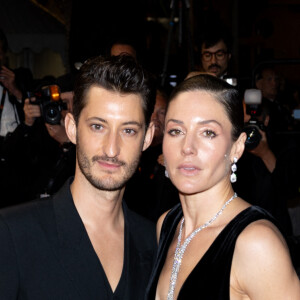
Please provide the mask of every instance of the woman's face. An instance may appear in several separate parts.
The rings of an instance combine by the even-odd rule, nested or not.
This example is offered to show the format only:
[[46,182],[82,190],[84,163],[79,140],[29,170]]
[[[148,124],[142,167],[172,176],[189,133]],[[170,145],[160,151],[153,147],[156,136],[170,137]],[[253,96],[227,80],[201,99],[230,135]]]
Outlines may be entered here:
[[163,151],[166,165],[170,178],[179,191],[184,194],[192,194],[207,190],[214,186],[222,184],[228,184],[230,171],[231,159],[230,153],[232,148],[233,143],[231,134],[232,126],[222,105],[209,93],[202,91],[187,91],[179,94],[171,101],[166,115],[165,128],[165,133],[163,143]]

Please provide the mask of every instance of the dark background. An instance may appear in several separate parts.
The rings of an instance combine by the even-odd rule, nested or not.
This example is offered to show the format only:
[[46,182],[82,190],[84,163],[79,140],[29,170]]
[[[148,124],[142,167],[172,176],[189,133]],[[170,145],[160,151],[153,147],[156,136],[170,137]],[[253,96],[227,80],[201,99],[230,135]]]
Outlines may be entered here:
[[[18,48],[31,39],[35,41],[25,47],[36,50],[39,41],[41,49],[48,42],[57,51],[63,52],[67,72],[72,70],[75,61],[82,61],[91,56],[105,53],[111,40],[119,36],[124,35],[131,37],[137,45],[140,57],[145,66],[160,76],[165,67],[168,74],[178,74],[184,77],[187,72],[195,68],[199,62],[199,53],[197,47],[197,40],[200,34],[209,27],[227,28],[233,37],[233,52],[231,64],[231,71],[241,77],[251,79],[252,71],[259,62],[270,59],[283,62],[278,64],[284,73],[285,78],[299,86],[300,81],[299,63],[300,55],[300,0],[191,0],[187,1],[153,0],[0,0],[0,25],[9,35],[13,36],[14,48]],[[55,43],[55,38],[63,32],[66,45],[59,38]],[[175,22],[170,23],[172,13],[177,18]],[[182,7],[182,16],[178,7]],[[38,41],[32,37],[38,36]],[[168,35],[171,28],[173,33]],[[167,42],[170,35],[170,43]]]
[[[240,1],[236,0],[218,1],[206,1],[198,0],[188,1],[144,0],[80,1],[72,1],[73,7],[70,25],[70,59],[71,63],[82,56],[89,56],[103,52],[110,39],[122,33],[132,36],[138,44],[144,63],[156,73],[161,73],[167,58],[168,62],[167,69],[169,73],[179,73],[184,75],[199,63],[199,54],[197,50],[197,37],[208,27],[226,27],[231,33],[233,40],[233,53],[231,67],[232,72],[244,77],[251,77],[252,70],[259,62],[272,59],[286,61],[292,60],[293,64],[285,63],[281,65],[289,79],[295,82],[300,82],[299,70],[300,46],[300,1],[280,0],[268,1],[264,0]],[[170,26],[171,11],[182,23],[182,28],[177,21]],[[168,34],[172,26],[171,41],[168,45]],[[180,4],[182,8],[182,16],[178,15]],[[165,53],[169,44],[170,51]]]

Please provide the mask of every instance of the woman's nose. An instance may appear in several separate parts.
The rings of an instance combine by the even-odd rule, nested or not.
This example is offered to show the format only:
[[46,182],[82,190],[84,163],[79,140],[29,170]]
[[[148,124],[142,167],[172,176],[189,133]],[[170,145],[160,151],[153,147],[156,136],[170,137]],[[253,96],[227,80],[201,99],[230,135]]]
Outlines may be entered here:
[[184,139],[182,147],[182,151],[183,155],[195,155],[197,152],[197,150],[195,142],[195,138],[191,135],[186,135]]

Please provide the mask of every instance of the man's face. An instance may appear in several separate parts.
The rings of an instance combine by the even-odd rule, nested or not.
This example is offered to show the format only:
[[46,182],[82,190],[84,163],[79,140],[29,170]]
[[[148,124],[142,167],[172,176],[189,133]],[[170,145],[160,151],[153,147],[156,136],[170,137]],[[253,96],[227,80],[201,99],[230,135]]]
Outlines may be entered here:
[[201,56],[202,66],[205,72],[212,73],[216,75],[217,77],[221,77],[227,70],[230,58],[231,58],[231,54],[227,53],[228,50],[224,42],[222,41],[221,41],[211,47],[207,49],[205,45],[202,45],[201,54]]
[[262,74],[262,78],[257,81],[257,87],[261,90],[263,97],[273,100],[277,97],[279,90],[279,77],[274,70],[268,69],[266,69]]
[[126,55],[132,56],[132,57],[136,58],[136,52],[134,48],[130,45],[122,44],[116,44],[112,46],[111,51],[111,56]]
[[158,92],[156,96],[156,100],[154,110],[151,116],[151,120],[153,123],[155,127],[154,137],[152,142],[152,146],[154,146],[162,143],[164,130],[164,124],[166,111],[167,101],[163,95],[162,95]]
[[144,143],[145,131],[145,121],[142,106],[142,100],[139,95],[131,94],[120,94],[116,92],[108,91],[103,88],[93,86],[87,94],[87,104],[80,115],[76,131],[77,165],[76,171],[84,175],[88,182],[98,189],[109,191],[117,190],[123,188],[125,184],[134,173],[138,165],[141,153],[149,145]]

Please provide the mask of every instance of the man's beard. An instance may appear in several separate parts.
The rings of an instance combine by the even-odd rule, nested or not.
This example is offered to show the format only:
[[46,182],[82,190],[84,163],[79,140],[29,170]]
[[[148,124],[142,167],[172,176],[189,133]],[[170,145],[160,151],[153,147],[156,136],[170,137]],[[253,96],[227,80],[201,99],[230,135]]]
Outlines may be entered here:
[[[81,149],[80,144],[77,139],[77,159],[79,167],[82,173],[85,177],[90,183],[92,185],[96,188],[100,190],[109,191],[114,191],[122,189],[135,172],[138,166],[140,158],[140,155],[134,160],[129,164],[128,164],[123,161],[121,161],[116,158],[111,158],[104,155],[102,156],[93,156],[90,162],[89,158],[86,155]],[[110,162],[118,165],[123,168],[124,168],[125,172],[119,180],[116,180],[111,177],[104,179],[98,178],[92,174],[91,170],[93,165],[98,163],[96,161],[101,161]],[[107,170],[107,175],[109,172]]]

